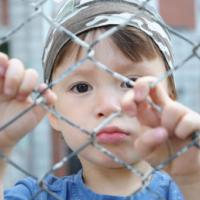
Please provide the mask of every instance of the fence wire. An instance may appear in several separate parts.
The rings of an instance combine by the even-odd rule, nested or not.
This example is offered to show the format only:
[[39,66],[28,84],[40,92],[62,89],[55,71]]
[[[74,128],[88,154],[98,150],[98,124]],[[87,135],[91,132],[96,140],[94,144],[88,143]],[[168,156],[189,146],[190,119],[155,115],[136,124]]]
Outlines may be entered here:
[[[200,132],[194,132],[190,143],[180,149],[166,160],[154,167],[152,171],[148,174],[144,174],[136,167],[127,163],[120,159],[107,149],[95,142],[96,133],[97,133],[114,119],[121,115],[121,111],[114,113],[106,119],[91,132],[83,127],[81,127],[66,116],[64,116],[53,108],[48,106],[42,96],[42,92],[33,90],[35,97],[32,105],[15,116],[11,116],[10,120],[8,121],[0,127],[0,132],[4,130],[23,116],[37,105],[41,106],[60,120],[81,131],[82,134],[90,135],[90,139],[76,150],[63,158],[58,162],[52,165],[51,169],[45,173],[42,178],[38,178],[18,165],[0,151],[0,157],[6,161],[9,164],[26,175],[31,177],[37,181],[40,188],[39,192],[33,196],[33,200],[39,196],[41,192],[46,192],[56,200],[60,200],[62,199],[51,191],[45,181],[46,177],[61,168],[75,156],[90,145],[93,145],[96,149],[112,159],[116,162],[129,170],[136,175],[141,178],[142,186],[138,191],[139,191],[145,186],[149,192],[149,194],[161,200],[164,200],[159,194],[149,188],[147,184],[149,178],[156,170],[160,170],[164,168],[177,158],[186,152],[192,147],[200,148],[199,140],[200,138]],[[97,68],[104,71],[117,79],[127,82],[130,86],[134,84],[132,81],[120,74],[111,70],[110,68],[94,58],[94,51],[93,47],[101,41],[110,36],[120,29],[126,26],[131,19],[142,12],[146,4],[147,4],[152,0],[146,0],[138,7],[138,11],[127,20],[118,26],[111,28],[107,31],[101,34],[96,40],[89,44],[79,38],[64,27],[57,23],[43,11],[43,7],[47,2],[48,0],[35,1],[33,0],[20,0],[27,6],[33,8],[33,11],[24,20],[5,35],[0,36],[0,45],[8,41],[18,32],[22,29],[34,19],[39,16],[46,21],[49,25],[54,27],[68,35],[73,41],[87,50],[87,53],[83,59],[66,69],[58,79],[52,81],[48,86],[49,89],[59,83],[78,68],[85,62],[89,60],[93,62]],[[200,60],[200,43],[196,43],[187,38],[165,24],[160,24],[168,29],[170,33],[183,40],[192,47],[192,51],[188,52],[187,57],[183,58],[182,61],[173,68],[160,76],[157,81],[152,87],[154,87],[163,80],[168,78],[174,71],[179,70],[184,67],[186,63],[192,59],[196,58]],[[151,106],[159,112],[162,112],[162,108],[156,105],[152,102],[148,101]],[[127,196],[127,200],[131,198]]]

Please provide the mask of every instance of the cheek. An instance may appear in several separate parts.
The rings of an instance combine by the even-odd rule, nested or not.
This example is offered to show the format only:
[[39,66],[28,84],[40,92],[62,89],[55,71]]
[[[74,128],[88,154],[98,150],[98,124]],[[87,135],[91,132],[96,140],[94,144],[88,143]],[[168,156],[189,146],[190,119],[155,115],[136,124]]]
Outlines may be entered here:
[[[74,99],[63,97],[59,97],[58,101],[56,103],[55,107],[56,111],[62,115],[65,118],[74,124],[84,129],[89,130],[93,129],[96,125],[93,115],[93,109],[90,107],[93,105],[89,104],[88,105],[89,100],[86,101],[85,99],[80,101],[81,100]],[[63,131],[65,131],[64,129],[68,130],[69,128],[66,126],[64,125],[68,122],[64,122],[59,125],[63,127]],[[74,129],[73,129],[72,131],[78,131]]]
[[56,111],[62,115],[64,117],[65,117],[70,120],[76,123],[79,123],[83,112],[81,107],[76,104],[77,103],[66,98],[59,97],[57,103],[56,101],[55,107]]
[[78,148],[82,145],[86,143],[89,139],[90,138],[86,133],[82,132],[78,129],[73,127],[72,126],[65,123],[65,122],[61,122],[63,123],[60,123],[60,130],[63,136],[65,141],[69,147],[73,150],[77,149]]
[[73,97],[70,95],[58,95],[58,99],[55,105],[56,111],[60,112],[63,115],[67,117],[68,117],[74,121],[80,121],[81,118],[85,119],[85,117],[87,113],[91,113],[91,104],[87,103],[92,101],[89,101],[91,100],[87,98],[77,97],[79,96]]

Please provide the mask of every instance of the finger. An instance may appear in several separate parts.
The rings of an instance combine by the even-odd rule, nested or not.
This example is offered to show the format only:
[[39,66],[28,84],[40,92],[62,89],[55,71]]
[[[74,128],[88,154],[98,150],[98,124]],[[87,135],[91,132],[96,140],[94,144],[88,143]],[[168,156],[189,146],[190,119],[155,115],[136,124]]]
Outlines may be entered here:
[[161,122],[162,126],[163,126],[170,132],[168,133],[173,133],[182,117],[189,111],[189,109],[179,103],[174,101],[169,101],[163,109],[163,111],[161,117]]
[[129,90],[124,96],[121,107],[122,107],[122,110],[130,116],[132,117],[137,116],[141,123],[153,127],[157,126],[160,122],[160,113],[156,113],[154,109],[145,101],[141,102],[136,104],[134,97],[134,92],[133,90]]
[[9,63],[8,58],[8,56],[6,54],[0,53],[0,93],[2,93],[3,89],[4,78],[8,65],[8,61]]
[[8,66],[8,61],[9,63],[8,59],[8,56],[7,55],[0,52],[0,77],[4,76],[7,68]]
[[121,102],[121,107],[124,112],[130,116],[133,117],[137,115],[137,108],[136,104],[134,100],[134,92],[135,91],[131,90],[127,92],[124,96]]
[[160,113],[154,112],[156,111],[152,108],[151,104],[150,106],[147,102],[143,102],[138,104],[138,112],[137,116],[140,122],[145,125],[147,126],[154,127],[158,126],[160,123],[161,122]]
[[159,128],[152,129],[146,132],[142,135],[136,140],[134,145],[135,149],[139,154],[142,158],[144,158],[148,156],[160,145],[167,141],[168,135],[167,130],[161,127]]
[[167,92],[161,84],[156,84],[152,89],[151,86],[155,84],[157,79],[154,77],[143,77],[139,79],[135,82],[134,88],[135,94],[135,101],[138,102],[145,101],[149,95],[154,102],[155,103],[161,106],[161,107],[165,105],[169,98]]
[[24,75],[24,67],[20,60],[15,59],[11,59],[13,60],[10,60],[8,69],[7,69],[5,77],[4,90],[4,94],[9,97],[14,97],[17,93]]
[[36,89],[36,86],[38,78],[38,73],[33,69],[27,69],[24,74],[24,77],[20,86],[19,91],[17,97],[18,100],[22,101],[26,99],[32,92],[35,87]]
[[176,128],[175,131],[176,136],[177,136],[182,139],[186,139],[188,137],[193,135],[191,134],[195,131],[200,130],[200,115],[194,112],[190,112],[190,113],[185,114],[181,119]]
[[50,106],[51,105],[52,105],[56,102],[57,98],[57,95],[50,89],[48,87],[45,83],[44,83],[40,84],[40,85],[38,90],[45,99],[46,104]]
[[155,81],[154,79],[145,77],[146,78],[142,77],[144,78],[140,78],[135,82],[134,87],[135,96],[135,100],[138,102],[144,101],[147,97],[149,95],[150,89],[149,85],[150,81],[154,80]]

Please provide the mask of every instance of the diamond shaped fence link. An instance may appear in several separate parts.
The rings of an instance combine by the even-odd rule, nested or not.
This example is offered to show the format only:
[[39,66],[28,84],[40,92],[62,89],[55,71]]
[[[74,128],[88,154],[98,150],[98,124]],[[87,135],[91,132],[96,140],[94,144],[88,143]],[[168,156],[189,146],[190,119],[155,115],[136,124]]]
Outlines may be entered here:
[[193,49],[193,52],[195,56],[199,59],[200,59],[200,44],[196,45]]
[[[48,188],[48,185],[45,181],[46,177],[62,167],[76,155],[90,145],[92,145],[98,150],[115,161],[116,162],[129,170],[136,175],[141,178],[142,186],[138,191],[145,187],[149,190],[149,194],[159,198],[160,200],[164,200],[156,192],[151,190],[146,184],[150,176],[157,170],[161,170],[178,157],[185,153],[192,147],[200,148],[200,132],[194,132],[191,142],[182,148],[169,158],[153,168],[151,172],[147,174],[143,174],[138,168],[127,163],[120,159],[107,149],[95,142],[96,133],[118,116],[120,116],[121,112],[114,113],[101,123],[92,131],[87,130],[83,127],[81,127],[70,119],[48,106],[42,97],[42,93],[46,91],[33,91],[36,96],[33,104],[29,107],[22,111],[16,116],[11,116],[9,121],[4,124],[0,127],[0,132],[9,126],[23,116],[38,104],[58,118],[60,120],[81,131],[82,133],[90,136],[89,140],[75,151],[63,158],[52,166],[50,170],[46,172],[44,176],[41,178],[36,177],[24,169],[14,162],[2,152],[0,150],[0,158],[6,161],[10,165],[11,165],[26,175],[31,177],[37,181],[39,186],[41,189],[38,193],[33,196],[33,200],[42,192],[46,192],[57,200],[62,200]],[[42,17],[47,23],[68,35],[73,41],[87,50],[87,53],[83,59],[66,69],[62,75],[58,79],[54,80],[49,84],[47,89],[52,87],[64,80],[69,75],[82,65],[85,61],[89,60],[93,62],[97,68],[104,71],[117,79],[124,81],[133,86],[134,82],[120,74],[109,69],[110,68],[94,58],[94,53],[93,47],[100,42],[128,24],[128,22],[143,10],[146,4],[152,0],[145,0],[138,8],[138,12],[123,23],[118,26],[111,28],[102,34],[94,41],[90,45],[59,24],[54,21],[53,19],[43,12],[42,8],[48,0],[34,1],[21,0],[25,5],[33,7],[33,12],[22,22],[5,35],[0,37],[0,45],[10,40],[12,36],[13,36],[38,16]],[[179,70],[189,61],[195,57],[200,60],[200,43],[196,44],[170,27],[164,24],[161,24],[173,34],[180,38],[193,47],[193,51],[188,53],[187,57],[182,59],[182,61],[172,69],[163,74],[159,77],[157,82],[150,87],[154,87],[163,80],[170,76],[174,71]],[[147,100],[148,103],[159,112],[162,112],[162,108]],[[127,197],[128,200],[132,197]]]

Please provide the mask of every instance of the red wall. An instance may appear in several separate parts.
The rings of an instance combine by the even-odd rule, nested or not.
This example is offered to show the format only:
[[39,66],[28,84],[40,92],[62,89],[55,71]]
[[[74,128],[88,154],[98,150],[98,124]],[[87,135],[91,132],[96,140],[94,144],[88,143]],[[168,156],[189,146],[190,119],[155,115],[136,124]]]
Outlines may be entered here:
[[9,16],[8,9],[9,11],[8,6],[8,0],[4,0],[0,2],[0,25],[8,25],[9,21]]
[[196,1],[194,0],[157,0],[159,1],[159,5],[160,13],[165,20],[168,24],[174,27],[187,28],[191,29],[195,28],[196,20],[195,14],[196,12]]

